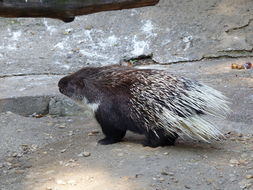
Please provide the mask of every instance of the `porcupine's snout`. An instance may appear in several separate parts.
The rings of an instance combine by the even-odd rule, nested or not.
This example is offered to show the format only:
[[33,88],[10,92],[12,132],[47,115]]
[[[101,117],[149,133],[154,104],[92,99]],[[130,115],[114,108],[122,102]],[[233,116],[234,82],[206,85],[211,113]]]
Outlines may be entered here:
[[58,83],[59,90],[63,95],[66,90],[68,83],[68,81],[66,77],[65,77],[61,79],[60,80]]

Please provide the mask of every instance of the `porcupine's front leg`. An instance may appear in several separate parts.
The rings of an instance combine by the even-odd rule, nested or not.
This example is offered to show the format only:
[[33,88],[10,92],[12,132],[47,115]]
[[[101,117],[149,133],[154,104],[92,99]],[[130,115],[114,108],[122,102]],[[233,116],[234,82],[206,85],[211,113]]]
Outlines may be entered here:
[[105,136],[106,137],[98,141],[99,144],[106,145],[116,143],[121,141],[124,137],[126,133],[126,129],[125,128],[121,128],[122,126],[118,117],[112,110],[108,109],[108,106],[102,105],[101,105],[97,111],[95,113],[95,117],[98,122],[100,125]]
[[162,146],[169,146],[174,145],[176,140],[178,137],[178,135],[176,133],[172,134],[168,134],[165,130],[161,129],[157,129],[154,131],[151,130],[145,134],[146,138],[146,141],[142,144],[145,146],[155,147]]

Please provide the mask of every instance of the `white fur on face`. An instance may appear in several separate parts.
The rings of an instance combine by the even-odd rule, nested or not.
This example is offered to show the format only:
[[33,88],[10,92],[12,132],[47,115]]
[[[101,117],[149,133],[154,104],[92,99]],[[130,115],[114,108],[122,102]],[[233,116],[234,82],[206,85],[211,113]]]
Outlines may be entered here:
[[89,103],[87,99],[87,98],[84,97],[82,101],[82,102],[88,106],[93,112],[97,111],[98,107],[99,107],[100,103]]

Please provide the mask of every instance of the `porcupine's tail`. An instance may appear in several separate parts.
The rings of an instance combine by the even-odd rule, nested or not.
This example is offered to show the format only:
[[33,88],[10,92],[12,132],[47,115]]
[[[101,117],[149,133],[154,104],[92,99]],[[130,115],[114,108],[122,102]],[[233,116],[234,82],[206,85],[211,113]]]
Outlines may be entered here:
[[[223,135],[218,128],[217,129],[210,120],[210,116],[219,117],[220,119],[224,119],[228,113],[229,113],[230,109],[228,105],[228,98],[226,97],[220,92],[206,85],[202,84],[198,84],[197,86],[192,89],[196,90],[186,90],[185,93],[181,97],[181,105],[188,105],[186,106],[192,108],[195,110],[200,110],[200,113],[193,113],[189,115],[188,109],[182,109],[179,102],[178,106],[181,112],[181,115],[185,115],[185,117],[182,117],[177,114],[175,114],[165,108],[163,109],[165,117],[161,116],[161,120],[173,127],[173,130],[179,131],[191,137],[200,139],[208,142],[211,140],[218,140],[223,137]],[[170,119],[173,117],[175,119]]]

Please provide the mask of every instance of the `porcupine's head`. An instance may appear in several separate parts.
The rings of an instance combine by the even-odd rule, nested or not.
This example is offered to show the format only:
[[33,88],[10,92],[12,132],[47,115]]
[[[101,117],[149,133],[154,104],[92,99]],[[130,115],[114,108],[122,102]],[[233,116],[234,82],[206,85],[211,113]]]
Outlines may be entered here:
[[83,100],[84,97],[82,93],[84,87],[84,83],[83,82],[80,78],[76,77],[72,76],[74,75],[68,75],[70,76],[66,76],[61,79],[60,80],[58,83],[59,91],[66,96],[74,100],[79,101]]
[[59,91],[63,94],[72,99],[76,101],[84,101],[84,99],[86,103],[87,99],[90,102],[95,100],[99,95],[96,90],[92,84],[95,78],[96,79],[97,78],[99,70],[99,68],[93,67],[86,67],[70,75],[63,77],[58,83]]

